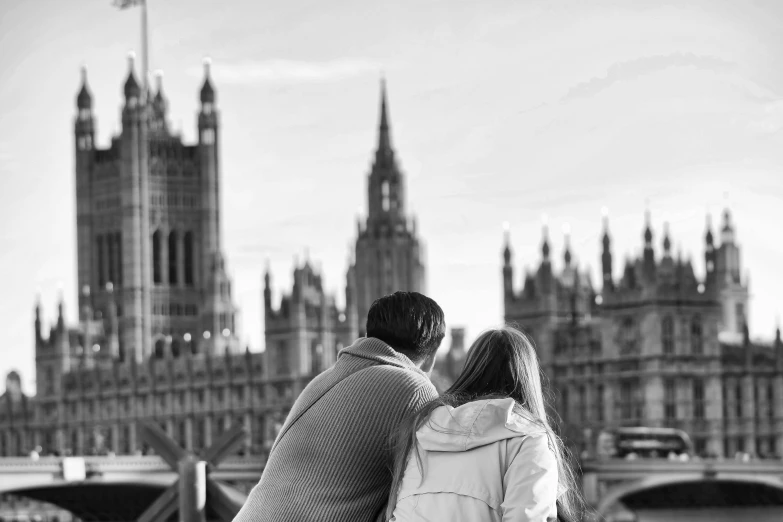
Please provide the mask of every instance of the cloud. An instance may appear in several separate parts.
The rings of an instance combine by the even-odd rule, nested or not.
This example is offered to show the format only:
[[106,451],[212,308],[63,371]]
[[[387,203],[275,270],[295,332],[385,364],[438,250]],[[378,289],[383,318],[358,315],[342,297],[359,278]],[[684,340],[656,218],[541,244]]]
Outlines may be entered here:
[[[213,75],[223,84],[231,84],[244,85],[268,83],[275,84],[309,83],[337,81],[367,73],[378,73],[381,69],[380,65],[368,60],[347,58],[321,62],[312,62],[285,60],[244,61],[233,63],[225,63],[215,62],[212,66]],[[194,68],[189,71],[192,76],[202,76],[202,68]]]
[[586,82],[582,82],[570,88],[560,101],[565,102],[573,99],[593,96],[620,82],[635,79],[645,75],[675,67],[693,67],[714,72],[725,71],[734,67],[733,63],[714,56],[701,56],[690,53],[672,53],[674,54],[649,56],[613,64],[603,76],[592,78]]
[[783,130],[783,100],[777,100],[764,105],[764,118],[753,121],[748,124],[748,130],[755,133],[765,135],[775,134]]

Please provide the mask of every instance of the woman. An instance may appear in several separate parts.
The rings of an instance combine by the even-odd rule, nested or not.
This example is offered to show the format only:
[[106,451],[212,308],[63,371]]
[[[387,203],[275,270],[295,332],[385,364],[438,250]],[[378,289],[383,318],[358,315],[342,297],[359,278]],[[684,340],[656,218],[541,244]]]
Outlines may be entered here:
[[394,522],[426,521],[515,522],[541,522],[556,520],[580,520],[583,505],[562,441],[553,431],[548,420],[542,390],[540,370],[534,347],[523,333],[510,326],[483,332],[469,350],[462,373],[444,395],[429,404],[402,425],[396,444],[392,487],[385,519]]

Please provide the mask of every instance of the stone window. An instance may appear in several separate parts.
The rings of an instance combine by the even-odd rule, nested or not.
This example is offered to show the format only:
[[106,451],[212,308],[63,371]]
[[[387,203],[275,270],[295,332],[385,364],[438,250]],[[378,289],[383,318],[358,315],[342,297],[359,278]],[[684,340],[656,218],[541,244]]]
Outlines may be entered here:
[[674,322],[670,314],[663,317],[661,324],[661,340],[663,353],[667,355],[674,354],[675,350],[674,331]]
[[690,335],[691,345],[691,353],[695,355],[701,355],[703,351],[703,333],[701,316],[696,315],[692,318],[691,325],[691,331]]

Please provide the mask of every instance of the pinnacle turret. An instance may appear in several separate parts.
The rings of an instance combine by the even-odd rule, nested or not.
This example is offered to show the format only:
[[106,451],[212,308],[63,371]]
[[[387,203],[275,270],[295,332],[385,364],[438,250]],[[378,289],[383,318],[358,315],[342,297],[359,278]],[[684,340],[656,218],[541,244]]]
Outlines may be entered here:
[[651,220],[650,211],[646,209],[645,214],[645,228],[643,236],[644,237],[645,249],[651,249],[652,247],[653,235],[651,225]]
[[508,267],[511,263],[511,259],[512,253],[511,255],[510,240],[510,228],[507,222],[504,225],[504,249],[503,253],[504,263]]
[[202,104],[214,104],[216,96],[214,89],[211,82],[211,72],[210,74],[211,61],[208,57],[204,61],[204,81],[200,93],[200,100]]
[[124,94],[126,99],[138,98],[141,93],[141,89],[135,77],[135,56],[132,52],[128,57],[128,63],[129,67],[128,76],[124,85]]
[[77,108],[82,109],[90,109],[92,106],[92,97],[88,87],[87,78],[87,73],[86,66],[81,66],[81,87],[79,92],[77,96]]
[[542,229],[542,246],[541,248],[543,260],[545,262],[549,262],[550,250],[548,239],[548,227],[546,223],[544,223]]
[[669,234],[669,225],[667,221],[664,225],[664,238],[663,243],[664,255],[669,258],[671,254],[671,242]]

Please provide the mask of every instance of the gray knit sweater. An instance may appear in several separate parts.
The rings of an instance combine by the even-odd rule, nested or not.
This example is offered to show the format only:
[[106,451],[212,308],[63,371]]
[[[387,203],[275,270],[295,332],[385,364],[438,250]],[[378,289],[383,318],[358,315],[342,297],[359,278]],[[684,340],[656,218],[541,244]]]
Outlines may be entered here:
[[389,441],[404,416],[437,396],[437,392],[426,375],[407,358],[378,339],[362,338],[340,352],[336,364],[311,381],[295,402],[271,452],[259,483],[255,486],[234,522],[373,522],[385,506],[391,484]]

